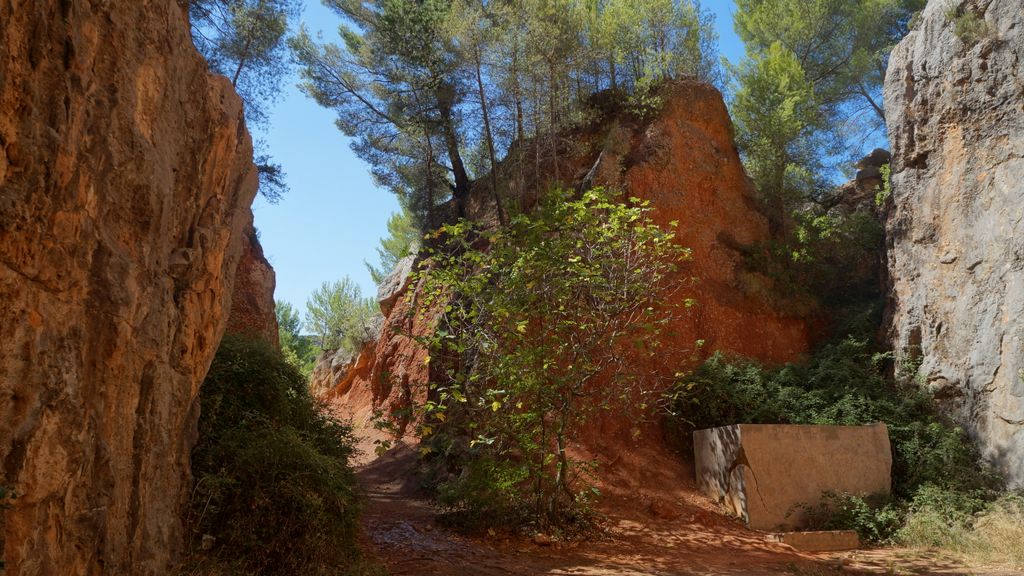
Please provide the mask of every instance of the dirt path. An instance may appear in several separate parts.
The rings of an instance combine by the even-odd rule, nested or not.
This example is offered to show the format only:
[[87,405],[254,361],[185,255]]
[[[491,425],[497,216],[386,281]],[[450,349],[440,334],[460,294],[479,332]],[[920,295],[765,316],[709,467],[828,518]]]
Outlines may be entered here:
[[827,555],[800,554],[785,546],[764,541],[764,535],[699,506],[683,504],[678,517],[671,520],[656,517],[627,498],[603,502],[602,510],[608,517],[608,538],[599,541],[570,545],[539,546],[529,539],[474,539],[451,533],[435,524],[435,510],[420,494],[415,481],[408,473],[416,457],[413,449],[401,446],[361,466],[358,473],[368,497],[363,517],[364,534],[371,551],[392,576],[507,576],[564,575],[591,576],[767,576],[771,575],[822,576],[846,574],[957,575],[1008,575],[1012,572],[966,570],[948,558],[908,551],[880,550]]
[[[361,467],[359,472],[368,500],[363,520],[365,533],[378,558],[393,575],[439,576],[444,575],[593,575],[654,576],[710,574],[726,575],[793,574],[793,567],[813,564],[809,560],[728,525],[708,526],[700,523],[701,515],[691,516],[693,521],[664,521],[653,518],[620,517],[613,519],[609,539],[572,546],[539,546],[528,540],[478,540],[454,534],[438,526],[434,521],[435,511],[418,493],[417,486],[407,473],[416,455],[409,447],[399,447]],[[814,571],[806,574],[825,574],[829,572]]]

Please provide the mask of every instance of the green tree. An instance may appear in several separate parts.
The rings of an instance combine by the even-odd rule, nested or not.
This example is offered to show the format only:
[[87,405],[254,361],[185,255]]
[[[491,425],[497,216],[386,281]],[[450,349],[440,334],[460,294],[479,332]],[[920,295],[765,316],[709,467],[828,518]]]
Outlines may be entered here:
[[358,351],[361,345],[375,336],[373,333],[375,318],[379,313],[375,302],[362,296],[360,287],[347,277],[335,282],[324,282],[308,299],[306,305],[305,325],[316,337],[320,348],[324,350],[345,350],[353,353]]
[[378,284],[390,274],[400,260],[416,252],[419,248],[421,233],[410,212],[404,208],[399,212],[393,213],[387,222],[388,236],[380,239],[380,246],[376,248],[379,260],[377,266],[363,261],[374,282]]
[[297,369],[306,377],[310,377],[317,355],[317,350],[311,338],[301,333],[302,321],[298,311],[289,302],[281,300],[275,300],[275,312],[279,329],[279,340],[282,353],[286,361]]
[[456,504],[480,511],[519,512],[547,525],[570,522],[585,503],[590,490],[584,478],[590,463],[574,462],[567,452],[569,440],[595,411],[614,405],[622,409],[651,407],[651,375],[638,368],[655,352],[663,326],[682,308],[671,305],[672,274],[688,253],[648,219],[649,205],[633,201],[624,205],[612,194],[598,188],[575,200],[570,193],[552,192],[534,216],[515,216],[506,230],[485,232],[464,221],[440,228],[429,265],[422,273],[422,314],[440,313],[436,331],[427,341],[435,368],[429,401],[423,408],[422,434],[440,453],[451,454],[467,444],[460,477],[443,487]]
[[[303,89],[322,105],[338,112],[338,127],[354,139],[353,149],[370,164],[377,183],[399,196],[425,230],[466,214],[468,192],[482,179],[494,201],[498,222],[507,223],[500,160],[513,150],[514,178],[528,182],[527,162],[534,175],[561,180],[567,144],[559,135],[586,118],[586,102],[594,92],[607,88],[644,89],[661,80],[689,76],[712,80],[716,77],[712,17],[693,0],[638,0],[584,3],[573,0],[503,0],[481,3],[457,0],[325,0],[328,5],[345,18],[340,44],[323,43],[303,31],[290,43],[302,68]],[[628,75],[616,72],[622,65],[630,68]],[[535,158],[521,154],[528,145]]]
[[425,0],[419,3],[406,0],[326,0],[326,4],[347,20],[341,28],[343,45],[318,43],[303,29],[290,44],[302,68],[302,89],[322,105],[338,111],[338,127],[354,139],[353,150],[370,164],[377,183],[397,194],[423,221],[433,221],[437,206],[451,197],[459,214],[463,213],[471,182],[463,155],[463,136],[460,111],[466,92],[456,72],[458,68],[447,27],[451,6],[447,0]]
[[298,0],[188,0],[188,10],[194,42],[207,61],[212,70],[227,77],[246,103],[246,118],[252,124],[260,125],[267,121],[266,105],[276,100],[280,93],[283,79],[288,73],[289,58],[285,41],[290,21],[298,17],[302,3]]
[[795,56],[816,93],[820,103],[832,116],[833,121],[860,123],[860,127],[843,127],[854,132],[872,131],[884,128],[884,111],[881,101],[881,89],[891,49],[908,31],[912,16],[924,7],[925,0],[737,0],[735,18],[736,31],[743,40],[750,54],[765,53],[774,43],[779,43]]
[[923,0],[736,0],[735,27],[746,46],[747,59],[730,69],[734,95],[731,108],[736,121],[738,145],[767,210],[775,238],[785,237],[790,211],[801,202],[822,200],[832,188],[838,163],[861,152],[864,142],[884,130],[884,110],[880,96],[890,49],[907,31],[912,15],[924,6]]
[[[301,13],[301,0],[181,0],[187,7],[194,43],[213,71],[228,77],[245,104],[245,116],[250,128],[265,127],[268,120],[268,106],[277,100],[281,92],[283,79],[289,74],[290,60],[285,39],[291,22]],[[262,140],[254,141],[256,153],[255,160],[259,174],[261,195],[275,203],[287,190],[281,166],[273,162]]]
[[820,185],[824,170],[822,157],[827,155],[828,144],[822,136],[823,122],[815,92],[794,54],[777,41],[763,54],[755,55],[731,70],[739,85],[733,100],[732,108],[738,146],[743,150],[746,167],[760,194],[774,237],[784,237],[789,211],[797,202],[810,196],[815,188]]

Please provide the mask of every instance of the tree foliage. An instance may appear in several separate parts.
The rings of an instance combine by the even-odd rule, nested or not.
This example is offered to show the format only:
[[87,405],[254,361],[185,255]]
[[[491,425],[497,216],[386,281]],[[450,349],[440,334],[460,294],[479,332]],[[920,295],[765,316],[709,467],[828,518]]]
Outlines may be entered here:
[[[213,71],[227,77],[242,98],[245,106],[245,117],[251,129],[265,127],[268,120],[268,107],[279,98],[284,78],[289,74],[290,57],[285,40],[291,23],[301,12],[301,0],[182,0],[187,6],[194,43]],[[287,189],[281,167],[273,162],[262,140],[255,140],[256,163],[260,180],[260,193],[271,202],[276,202]]]
[[441,486],[454,506],[476,512],[518,513],[545,524],[560,525],[575,519],[591,494],[585,475],[590,463],[573,461],[568,452],[570,439],[595,411],[613,406],[645,413],[651,381],[642,366],[658,347],[659,335],[682,306],[670,305],[670,279],[688,253],[648,218],[649,206],[632,200],[625,204],[599,188],[576,199],[564,192],[550,193],[535,216],[515,216],[504,231],[480,231],[466,221],[441,227],[432,245],[419,299],[423,315],[440,313],[436,330],[427,340],[434,371],[429,400],[423,408],[422,434],[439,452],[448,454],[459,478]]
[[994,474],[980,464],[978,450],[962,429],[949,425],[936,411],[931,399],[911,385],[901,385],[885,378],[884,371],[889,355],[875,352],[868,341],[850,337],[824,346],[806,364],[792,364],[775,369],[747,360],[717,355],[683,378],[672,394],[671,410],[676,422],[684,431],[740,423],[863,425],[878,422],[886,422],[893,447],[893,490],[898,497],[910,498],[919,487],[928,484],[959,492],[982,491],[998,486]]
[[[229,335],[222,342],[201,389],[201,413],[198,442],[192,454],[192,469],[195,479],[187,519],[195,555],[186,563],[192,573],[275,575],[296,574],[348,574],[358,562],[356,519],[359,507],[355,477],[349,464],[354,442],[349,427],[332,419],[310,395],[302,376],[265,344]],[[214,537],[212,549],[199,551],[204,534]]]
[[890,50],[907,31],[912,15],[924,7],[924,0],[736,0],[735,27],[747,50],[747,59],[729,69],[734,93],[732,112],[736,121],[737,139],[748,168],[766,206],[776,237],[785,236],[788,213],[802,202],[821,199],[832,186],[837,164],[860,152],[864,144],[884,130],[884,110],[880,96]]
[[[441,222],[440,206],[450,200],[453,214],[464,217],[466,198],[474,182],[490,174],[488,186],[502,223],[508,219],[495,169],[498,160],[507,156],[514,143],[534,139],[538,161],[558,176],[565,143],[558,138],[562,130],[581,118],[581,103],[596,91],[609,88],[628,90],[664,79],[685,76],[715,79],[714,35],[711,16],[693,0],[611,0],[607,2],[582,2],[575,0],[501,0],[478,3],[457,0],[325,0],[346,21],[341,30],[341,44],[326,43],[302,31],[291,44],[302,69],[303,89],[321,104],[338,112],[338,128],[355,139],[353,149],[371,165],[377,183],[400,196],[421,224]],[[517,158],[520,169],[525,170],[526,158]]]
[[379,315],[376,303],[371,299],[363,297],[359,286],[346,277],[336,282],[325,282],[311,295],[306,304],[305,326],[317,339],[319,347],[324,350],[335,350],[342,349],[353,353],[358,351],[363,343],[373,338],[375,316]]
[[419,248],[421,235],[412,215],[407,209],[403,208],[400,212],[393,213],[387,221],[388,237],[380,239],[380,245],[376,250],[378,254],[378,264],[374,265],[368,262],[364,262],[374,282],[378,284],[388,276],[400,260],[414,253]]
[[275,300],[275,313],[278,325],[278,331],[280,347],[285,360],[307,378],[310,376],[317,357],[318,350],[312,337],[301,334],[302,321],[298,311],[289,302],[281,300]]

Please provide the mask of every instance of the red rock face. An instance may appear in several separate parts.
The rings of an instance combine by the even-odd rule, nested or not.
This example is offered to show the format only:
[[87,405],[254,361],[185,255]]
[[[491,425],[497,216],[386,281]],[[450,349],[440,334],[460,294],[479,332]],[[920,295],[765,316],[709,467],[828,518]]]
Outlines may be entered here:
[[[707,84],[679,84],[666,96],[663,112],[649,123],[619,120],[577,135],[577,145],[588,152],[562,161],[561,174],[577,174],[577,179],[621,189],[626,195],[651,201],[655,221],[664,226],[677,220],[679,244],[692,249],[692,261],[680,275],[677,299],[694,298],[698,304],[674,323],[653,370],[666,377],[690,367],[714,351],[727,351],[770,362],[797,360],[809,347],[808,321],[783,310],[767,279],[745,271],[737,247],[753,245],[769,238],[767,219],[755,209],[752,185],[745,174],[732,138],[732,127],[721,95]],[[388,316],[379,341],[367,347],[349,370],[337,370],[333,386],[329,376],[317,384],[327,390],[326,396],[341,413],[356,417],[356,426],[364,426],[375,409],[400,413],[430,378],[425,351],[405,334],[419,334],[431,329],[429,323],[413,316],[415,298],[401,297]],[[581,436],[592,446],[618,439],[636,441],[633,423],[621,417],[606,417]],[[649,425],[641,431],[647,439],[658,432]],[[486,199],[474,205],[486,206]]]
[[244,234],[242,255],[236,272],[227,332],[261,340],[276,349],[280,348],[278,328],[275,312],[274,293],[276,282],[275,272],[265,257],[255,229],[250,224]]
[[[311,389],[327,402],[336,414],[351,421],[367,440],[385,439],[388,435],[374,428],[375,412],[382,412],[399,425],[402,433],[411,421],[410,407],[414,401],[421,402],[426,396],[426,384],[430,378],[429,353],[415,339],[429,334],[435,324],[420,314],[414,298],[407,298],[405,292],[394,301],[389,314],[385,316],[379,339],[366,344],[355,358],[332,366],[331,357],[322,358],[312,376]],[[407,288],[415,291],[416,286]]]
[[694,312],[675,325],[677,345],[683,347],[704,339],[704,352],[723,350],[774,363],[796,360],[809,347],[806,321],[776,307],[767,278],[758,278],[744,269],[737,246],[750,246],[769,239],[767,219],[754,208],[754,190],[742,167],[732,137],[731,122],[720,94],[708,85],[686,84],[676,87],[660,118],[640,134],[633,134],[634,153],[641,161],[625,170],[620,183],[628,194],[652,202],[654,220],[664,227],[676,220],[678,243],[692,250],[692,260],[684,274],[698,279],[689,290],[697,304]]
[[13,486],[18,496],[2,521],[7,575],[166,575],[183,539],[180,515],[187,493],[190,450],[194,442],[198,391],[226,325],[231,291],[257,181],[240,101],[226,79],[212,77],[193,45],[179,4],[174,0],[133,1],[35,0],[0,3],[0,456],[0,484]]

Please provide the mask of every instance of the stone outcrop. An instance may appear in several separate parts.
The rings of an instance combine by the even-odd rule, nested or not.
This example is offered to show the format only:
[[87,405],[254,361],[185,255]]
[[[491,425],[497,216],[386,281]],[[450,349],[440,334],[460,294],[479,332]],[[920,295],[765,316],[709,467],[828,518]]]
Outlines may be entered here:
[[[1017,486],[1024,485],[1024,232],[1024,3],[1019,0],[974,0],[951,2],[930,1],[918,26],[893,51],[883,91],[892,149],[893,208],[888,218],[888,261],[892,287],[889,314],[891,340],[904,368],[912,369],[946,410],[978,440],[984,452]],[[985,22],[978,36],[958,35],[955,19]]]
[[409,280],[415,266],[415,257],[409,257],[402,260],[382,283],[378,295],[380,307],[389,311],[376,319],[368,340],[357,354],[342,351],[324,354],[320,357],[311,377],[310,388],[315,395],[328,402],[336,414],[348,420],[370,440],[382,439],[386,436],[374,427],[374,420],[379,412],[388,412],[398,426],[403,427],[411,421],[407,410],[415,397],[421,398],[430,376],[427,350],[415,340],[429,334],[433,327],[432,321],[418,313],[415,298],[406,297],[409,289],[416,290]]
[[182,541],[180,515],[187,493],[190,448],[194,442],[198,391],[225,328],[232,288],[257,183],[241,102],[226,79],[211,76],[193,44],[177,1],[16,0],[0,3],[0,334],[0,484],[13,486],[18,496],[2,522],[8,576],[166,574]]
[[265,257],[254,226],[250,225],[245,229],[242,256],[238,265],[231,301],[231,308],[228,321],[227,332],[261,340],[276,349],[280,347],[278,327],[275,311],[274,294],[276,283],[275,271]]
[[[695,298],[697,305],[664,332],[665,351],[650,369],[669,376],[719,349],[774,362],[794,361],[809,349],[809,332],[807,319],[792,315],[766,294],[771,292],[770,280],[746,270],[741,248],[769,240],[768,220],[756,209],[753,188],[742,167],[733,139],[732,127],[722,96],[710,85],[682,82],[667,92],[662,113],[650,121],[640,121],[625,115],[613,116],[573,136],[576,155],[561,158],[560,173],[574,175],[566,186],[604,185],[623,190],[623,194],[651,201],[654,221],[663,226],[678,220],[677,241],[692,250],[692,261],[679,276],[679,298]],[[386,316],[380,339],[364,349],[348,370],[317,369],[322,376],[316,384],[339,413],[353,418],[357,427],[365,427],[374,411],[390,412],[400,424],[406,422],[410,401],[424,393],[431,372],[427,354],[416,338],[432,330],[432,318],[417,311],[416,283],[407,282],[408,272],[403,265],[384,285],[401,287],[382,291]],[[586,434],[594,443],[636,441],[632,422],[620,416],[593,423]],[[489,190],[470,198],[470,212],[479,222],[494,220],[483,212],[489,204]],[[537,186],[527,184],[518,191],[510,189],[506,198],[529,198]],[[658,435],[656,425],[646,431]]]

